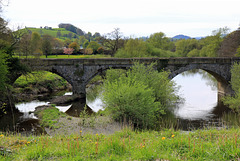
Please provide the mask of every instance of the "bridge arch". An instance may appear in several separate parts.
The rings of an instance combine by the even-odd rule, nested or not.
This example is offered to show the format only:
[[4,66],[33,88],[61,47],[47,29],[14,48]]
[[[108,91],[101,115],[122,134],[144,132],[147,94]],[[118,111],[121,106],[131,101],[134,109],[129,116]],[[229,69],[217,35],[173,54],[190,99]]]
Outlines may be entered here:
[[230,72],[230,69],[226,69],[219,65],[214,64],[214,66],[209,64],[190,64],[185,66],[184,66],[177,69],[172,70],[172,72],[170,68],[170,73],[169,78],[172,79],[178,75],[184,72],[196,69],[200,69],[205,71],[212,75],[217,81],[218,83],[218,95],[219,99],[223,96],[228,95],[232,95],[234,92],[231,87],[230,80],[231,79],[229,75],[227,73],[226,75],[226,70],[229,70]]
[[[32,74],[34,78],[34,73],[32,72],[47,72],[51,73],[60,77],[70,84],[72,86],[70,82],[59,73],[49,70],[33,70],[30,72],[26,73],[26,77],[28,74]],[[15,75],[14,79],[11,80],[12,85],[14,85],[15,82],[22,76],[24,76],[24,74],[19,74]],[[42,87],[46,87],[50,92],[51,90],[51,86],[46,86],[48,85]],[[37,73],[36,78],[37,80],[40,76],[41,78],[41,75]],[[46,74],[48,73],[44,73],[42,74]],[[68,86],[67,84],[66,88]],[[60,83],[60,78],[59,81]],[[53,81],[55,81],[54,79]]]

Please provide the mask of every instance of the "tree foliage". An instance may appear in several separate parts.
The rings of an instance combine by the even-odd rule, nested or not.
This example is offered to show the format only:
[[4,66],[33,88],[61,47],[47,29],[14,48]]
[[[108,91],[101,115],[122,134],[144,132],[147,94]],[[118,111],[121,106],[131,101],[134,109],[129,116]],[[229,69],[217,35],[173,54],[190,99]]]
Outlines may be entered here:
[[96,53],[98,49],[99,48],[102,46],[95,41],[91,41],[91,43],[90,41],[86,48],[89,48],[93,50],[93,53]]
[[155,33],[151,35],[150,35],[149,39],[146,41],[149,43],[154,47],[157,48],[164,50],[172,50],[174,47],[174,43],[171,41],[169,40],[171,39],[167,38],[163,32],[157,32],[159,33]]
[[176,47],[176,51],[177,55],[179,55],[181,57],[186,57],[190,51],[195,50],[193,49],[198,49],[198,40],[194,39],[181,39],[183,40],[179,40],[175,43]]
[[142,40],[136,39],[129,39],[122,49],[118,50],[116,54],[115,53],[115,57],[122,58],[140,57],[145,57],[150,56],[150,52],[149,54],[148,49],[147,43]]
[[165,114],[165,109],[174,101],[176,101],[177,97],[175,94],[176,88],[174,83],[168,79],[168,72],[159,72],[153,69],[154,64],[147,66],[136,62],[132,68],[125,72],[121,72],[113,70],[107,71],[106,79],[104,83],[104,88],[103,99],[105,103],[106,107],[106,111],[109,111],[113,118],[120,121],[124,119],[131,120],[134,124],[141,128],[154,128],[157,123],[161,117],[161,115]]
[[64,53],[68,55],[68,58],[70,54],[71,55],[74,51],[74,49],[72,48],[65,48],[64,51]]
[[71,45],[70,43],[68,47],[74,49],[73,52],[73,53],[77,53],[79,51],[80,47],[76,42],[72,42]]
[[223,98],[223,100],[224,104],[228,105],[231,109],[240,114],[240,65],[239,63],[235,63],[232,67],[231,72],[231,84],[232,88],[235,92],[235,94],[232,98],[232,96],[227,96]]
[[124,46],[124,44],[123,35],[121,31],[120,33],[120,28],[115,28],[114,31],[111,32],[103,36],[98,38],[99,43],[107,49],[111,51],[111,55],[113,56],[118,50],[119,49]]
[[52,53],[52,43],[53,37],[49,35],[43,35],[43,36],[42,40],[43,38],[42,47],[43,55],[44,53],[46,57],[46,59],[48,55]]
[[60,29],[61,28],[65,28],[65,29],[74,33],[80,36],[84,35],[84,32],[80,29],[71,24],[66,24],[62,23],[58,25]]
[[[1,93],[5,90],[5,85],[7,80],[7,76],[8,70],[6,63],[4,59],[4,55],[6,54],[2,53],[4,52],[0,50],[0,89]],[[0,95],[0,97],[1,96],[3,95]]]

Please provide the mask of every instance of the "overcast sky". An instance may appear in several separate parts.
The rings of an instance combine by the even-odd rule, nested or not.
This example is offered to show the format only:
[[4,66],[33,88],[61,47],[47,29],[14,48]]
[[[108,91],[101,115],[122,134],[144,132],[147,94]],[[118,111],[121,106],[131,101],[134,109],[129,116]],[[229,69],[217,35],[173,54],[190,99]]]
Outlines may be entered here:
[[232,31],[238,29],[240,22],[240,0],[117,0],[50,0],[9,0],[10,2],[8,7],[4,7],[3,17],[8,20],[11,28],[17,28],[17,26],[38,27],[43,26],[58,27],[58,23],[71,23],[86,32],[90,31],[91,33],[99,32],[102,34],[111,32],[115,28],[120,28],[121,32],[126,36],[148,36],[153,33],[158,32],[162,32],[166,34],[166,36],[171,37],[180,34],[182,34],[194,37],[199,36],[206,36],[211,35],[212,31],[226,26],[230,28]]

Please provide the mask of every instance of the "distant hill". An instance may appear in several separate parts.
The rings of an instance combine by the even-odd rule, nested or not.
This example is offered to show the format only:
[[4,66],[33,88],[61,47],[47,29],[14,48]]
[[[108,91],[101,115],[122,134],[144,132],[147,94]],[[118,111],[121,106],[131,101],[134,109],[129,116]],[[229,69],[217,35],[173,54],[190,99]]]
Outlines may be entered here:
[[65,28],[65,29],[74,33],[80,36],[85,35],[85,33],[79,28],[71,24],[65,23],[61,23],[57,26],[60,28]]
[[184,39],[191,39],[191,37],[184,35],[177,35],[171,38],[175,40]]
[[171,38],[174,40],[187,39],[195,39],[199,40],[205,37],[191,37],[184,35],[177,35]]
[[218,52],[218,56],[221,57],[231,57],[235,56],[236,53],[237,55],[237,50],[240,45],[240,31],[239,29],[231,33],[226,36],[221,44],[220,48]]
[[77,34],[67,30],[64,28],[53,28],[49,27],[39,28],[27,28],[27,27],[24,29],[22,30],[28,30],[26,31],[33,33],[31,32],[36,32],[40,34],[41,36],[45,34],[51,35],[53,37],[59,38],[59,39],[64,41],[66,39],[72,39],[79,38],[79,34],[78,36]]

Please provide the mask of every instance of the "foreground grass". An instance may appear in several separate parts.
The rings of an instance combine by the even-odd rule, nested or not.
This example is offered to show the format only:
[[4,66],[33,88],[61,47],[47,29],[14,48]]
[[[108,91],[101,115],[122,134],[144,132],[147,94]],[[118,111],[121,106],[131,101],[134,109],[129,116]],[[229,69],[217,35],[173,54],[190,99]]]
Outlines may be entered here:
[[94,135],[90,134],[82,135],[81,131],[77,134],[69,136],[57,136],[53,137],[47,136],[37,136],[25,137],[20,135],[2,134],[0,136],[0,160],[235,160],[239,159],[240,153],[240,133],[239,129],[221,130],[200,130],[187,133],[178,131],[166,130],[158,132],[154,131],[150,131],[138,132],[127,129],[120,132],[118,132],[112,135],[106,135],[98,134]]

